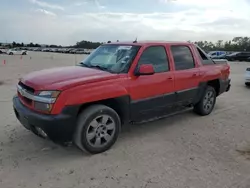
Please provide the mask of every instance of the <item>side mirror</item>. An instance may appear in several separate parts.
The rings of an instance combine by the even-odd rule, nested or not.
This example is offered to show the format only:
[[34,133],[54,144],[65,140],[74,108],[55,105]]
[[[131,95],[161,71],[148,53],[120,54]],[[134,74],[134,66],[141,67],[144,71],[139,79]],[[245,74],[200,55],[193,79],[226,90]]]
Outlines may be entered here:
[[153,75],[155,73],[154,68],[152,64],[142,64],[144,65],[140,65],[137,70],[135,75],[139,76],[142,75]]

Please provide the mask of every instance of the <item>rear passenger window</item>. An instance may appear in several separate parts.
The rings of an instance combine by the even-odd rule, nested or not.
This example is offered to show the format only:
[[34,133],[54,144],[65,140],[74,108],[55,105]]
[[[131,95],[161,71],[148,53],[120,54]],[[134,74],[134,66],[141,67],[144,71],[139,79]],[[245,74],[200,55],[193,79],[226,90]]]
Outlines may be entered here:
[[156,73],[165,72],[169,71],[169,67],[168,60],[166,52],[165,47],[161,46],[151,46],[153,47],[148,47],[148,48],[144,50],[139,60],[138,65],[145,64],[152,64]]
[[198,47],[196,48],[200,57],[201,63],[204,65],[210,65],[214,64],[213,60],[212,59],[207,57],[203,51],[199,48]]
[[191,69],[195,67],[195,63],[191,52],[189,48],[190,47],[184,46],[171,46],[171,50],[173,55],[175,66],[175,70],[180,70]]

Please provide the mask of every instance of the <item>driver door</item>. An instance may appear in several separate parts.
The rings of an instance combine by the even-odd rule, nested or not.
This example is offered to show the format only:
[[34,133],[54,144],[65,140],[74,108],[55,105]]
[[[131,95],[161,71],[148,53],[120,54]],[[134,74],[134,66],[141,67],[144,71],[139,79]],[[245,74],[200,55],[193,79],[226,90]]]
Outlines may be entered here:
[[173,73],[171,72],[167,54],[165,46],[160,45],[158,46],[150,46],[145,48],[142,53],[139,59],[136,68],[137,70],[141,64],[149,64],[153,65],[155,73],[152,75],[146,75],[136,76],[132,77],[130,85],[131,109],[132,114],[131,114],[133,121],[138,121],[142,119],[150,118],[162,115],[162,113],[167,113],[171,109],[171,105],[174,103],[175,95],[173,92],[174,90],[174,84]]

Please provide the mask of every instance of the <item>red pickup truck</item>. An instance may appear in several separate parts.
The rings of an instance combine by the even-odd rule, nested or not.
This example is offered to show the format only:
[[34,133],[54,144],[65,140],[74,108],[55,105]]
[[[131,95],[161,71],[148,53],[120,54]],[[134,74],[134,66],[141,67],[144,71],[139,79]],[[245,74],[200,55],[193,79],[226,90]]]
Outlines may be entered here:
[[16,116],[22,125],[40,137],[46,137],[57,143],[72,141],[81,149],[93,154],[107,151],[116,141],[123,124],[144,122],[164,117],[192,107],[195,113],[203,116],[210,114],[214,107],[217,96],[230,90],[230,66],[226,63],[217,63],[207,56],[202,49],[192,43],[184,42],[141,42],[121,43],[102,44],[85,59],[76,66],[60,67],[31,73],[22,78],[17,85],[17,94],[13,98],[13,105]]

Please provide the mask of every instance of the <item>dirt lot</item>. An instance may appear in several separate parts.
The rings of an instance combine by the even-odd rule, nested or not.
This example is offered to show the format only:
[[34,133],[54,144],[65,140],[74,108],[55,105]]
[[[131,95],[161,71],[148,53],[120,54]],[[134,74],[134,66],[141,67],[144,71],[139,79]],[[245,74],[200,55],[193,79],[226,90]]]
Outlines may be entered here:
[[[73,147],[60,147],[48,141],[40,139],[22,127],[13,114],[11,99],[15,92],[15,84],[18,78],[30,71],[59,66],[73,65],[82,59],[84,55],[67,55],[33,52],[21,59],[20,56],[12,56],[0,55],[0,159],[0,188],[34,188],[38,187],[49,188],[75,188],[82,187],[118,188],[122,187],[135,188],[211,188],[250,188],[250,182],[250,142],[250,126],[249,122],[250,110],[250,89],[244,86],[244,74],[247,63],[231,63],[231,69],[232,86],[231,91],[218,98],[215,111],[211,115],[204,117],[200,117],[190,112],[182,114],[156,122],[133,126],[128,126],[124,128],[120,137],[112,149],[105,153],[93,156],[83,154]],[[239,152],[236,150],[249,150],[249,152]],[[242,148],[249,143],[249,148]],[[2,64],[5,59],[7,64]]]

